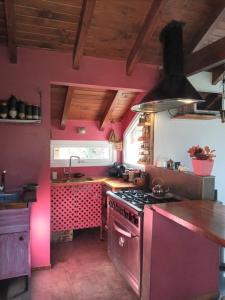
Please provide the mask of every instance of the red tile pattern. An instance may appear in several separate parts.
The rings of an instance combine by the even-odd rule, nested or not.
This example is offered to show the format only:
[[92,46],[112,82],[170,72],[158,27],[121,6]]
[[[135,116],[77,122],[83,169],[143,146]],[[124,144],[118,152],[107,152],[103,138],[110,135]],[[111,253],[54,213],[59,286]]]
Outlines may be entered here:
[[90,184],[86,185],[78,186],[76,190],[76,213],[77,219],[76,228],[79,229],[87,228],[98,227],[101,225],[101,206],[102,192],[102,188],[101,184]]
[[78,229],[96,227],[100,226],[101,222],[101,210],[102,188],[101,184],[88,184],[73,186],[64,186],[56,187],[58,186],[51,187],[51,231],[60,231],[72,229]]
[[74,207],[75,205],[75,191],[73,187],[71,186],[61,186],[59,187],[51,187],[51,231],[61,231],[65,230],[74,229],[76,226],[75,211]]

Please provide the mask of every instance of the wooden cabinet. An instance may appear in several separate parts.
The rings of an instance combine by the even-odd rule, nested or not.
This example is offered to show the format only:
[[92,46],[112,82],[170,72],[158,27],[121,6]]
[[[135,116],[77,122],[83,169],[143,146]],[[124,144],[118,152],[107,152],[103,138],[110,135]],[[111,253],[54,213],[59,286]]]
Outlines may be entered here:
[[100,183],[72,185],[56,186],[52,186],[51,191],[51,231],[60,231],[74,229],[79,229],[97,227],[101,226],[101,209],[102,191],[102,187]]
[[30,228],[30,208],[22,208],[20,209],[16,209],[0,210],[0,280],[14,277],[25,276],[30,276],[31,271],[30,262],[29,232]]
[[17,232],[19,233],[4,234],[0,235],[0,259],[1,263],[0,274],[0,279],[16,277],[27,275],[29,267],[29,258],[28,254],[29,242],[29,236],[28,232]]

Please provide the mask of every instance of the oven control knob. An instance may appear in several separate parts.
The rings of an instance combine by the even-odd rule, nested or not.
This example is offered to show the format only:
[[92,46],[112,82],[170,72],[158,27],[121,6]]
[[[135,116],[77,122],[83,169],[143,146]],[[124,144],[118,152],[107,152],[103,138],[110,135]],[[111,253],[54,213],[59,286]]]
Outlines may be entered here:
[[137,227],[138,225],[138,218],[134,217],[134,223]]

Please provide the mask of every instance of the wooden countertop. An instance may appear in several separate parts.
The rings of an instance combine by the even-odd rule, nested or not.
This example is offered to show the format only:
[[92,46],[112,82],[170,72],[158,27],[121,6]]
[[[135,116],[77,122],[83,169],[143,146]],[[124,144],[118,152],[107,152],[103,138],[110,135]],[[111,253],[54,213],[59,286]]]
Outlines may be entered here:
[[53,182],[52,180],[51,184],[52,186],[56,186],[75,185],[79,185],[97,183],[101,183],[106,185],[112,188],[112,189],[131,188],[135,188],[138,186],[130,182],[125,182],[123,179],[119,178],[100,177],[91,177],[94,179],[90,181],[66,182]]
[[167,218],[183,226],[188,229],[198,233],[219,244],[225,247],[225,205],[222,204],[216,201],[198,200],[185,200],[185,201],[169,203],[160,204],[156,204],[152,206],[155,211]]

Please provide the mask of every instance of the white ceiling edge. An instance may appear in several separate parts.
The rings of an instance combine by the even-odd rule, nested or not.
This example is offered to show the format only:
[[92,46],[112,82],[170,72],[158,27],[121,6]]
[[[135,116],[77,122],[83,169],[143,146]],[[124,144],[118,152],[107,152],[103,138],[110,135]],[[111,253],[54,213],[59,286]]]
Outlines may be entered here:
[[204,71],[193,75],[188,77],[188,78],[191,83],[196,89],[198,91],[205,92],[209,92],[222,93],[222,81],[218,82],[216,85],[212,85],[212,73],[210,72]]

